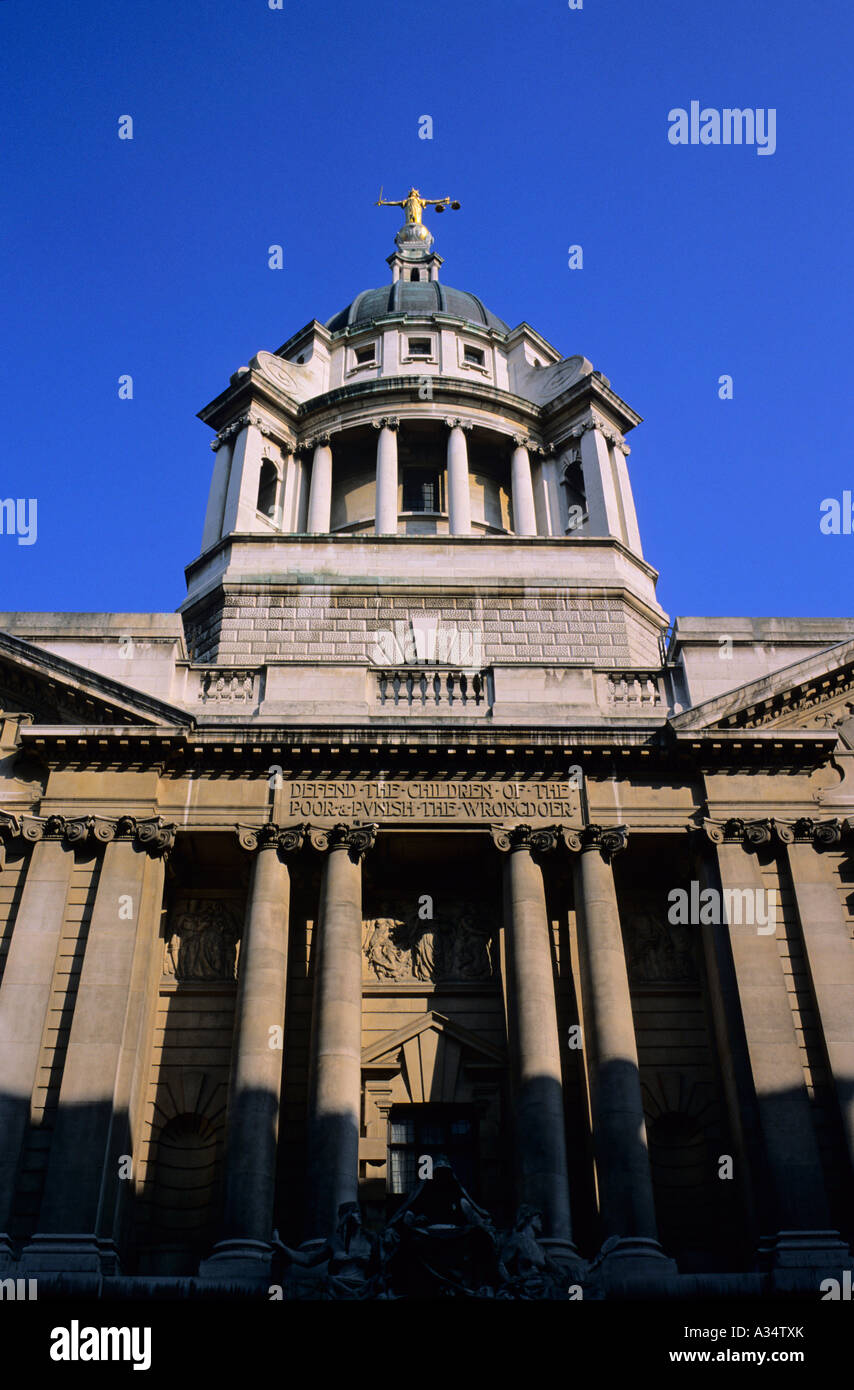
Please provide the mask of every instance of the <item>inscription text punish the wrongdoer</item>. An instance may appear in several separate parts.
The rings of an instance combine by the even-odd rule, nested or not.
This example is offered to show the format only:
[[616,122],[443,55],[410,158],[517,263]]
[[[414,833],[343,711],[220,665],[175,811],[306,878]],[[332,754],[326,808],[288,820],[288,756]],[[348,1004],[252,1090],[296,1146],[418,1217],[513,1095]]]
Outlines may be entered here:
[[570,782],[529,783],[521,782],[446,782],[374,780],[363,782],[285,781],[277,799],[286,819],[345,820],[447,820],[456,822],[503,820],[563,821],[577,819],[580,811],[579,789]]

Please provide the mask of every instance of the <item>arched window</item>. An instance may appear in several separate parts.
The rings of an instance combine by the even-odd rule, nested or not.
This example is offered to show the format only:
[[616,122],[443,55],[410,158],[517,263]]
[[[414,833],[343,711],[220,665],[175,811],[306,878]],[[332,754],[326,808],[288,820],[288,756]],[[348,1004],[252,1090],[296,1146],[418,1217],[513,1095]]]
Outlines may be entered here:
[[420,270],[416,268],[417,269],[412,269],[410,277],[411,281],[420,281],[421,276],[420,274]]
[[261,468],[257,500],[257,510],[271,519],[275,516],[279,478],[278,471],[275,464],[269,459],[264,459]]

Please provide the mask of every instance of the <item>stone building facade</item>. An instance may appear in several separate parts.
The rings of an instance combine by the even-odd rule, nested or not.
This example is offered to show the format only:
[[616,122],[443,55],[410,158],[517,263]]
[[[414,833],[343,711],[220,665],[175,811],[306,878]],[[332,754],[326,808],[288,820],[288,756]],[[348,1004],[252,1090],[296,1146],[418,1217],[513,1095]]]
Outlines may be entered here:
[[310,1271],[312,1253],[336,1248],[344,1209],[381,1237],[444,1154],[475,1207],[501,1232],[540,1212],[534,1243],[545,1262],[601,1297],[639,1279],[649,1291],[810,1289],[851,1264],[854,1126],[854,621],[666,617],[641,545],[627,461],[637,415],[583,356],[565,358],[525,322],[512,330],[474,295],[445,286],[427,227],[410,217],[397,234],[389,283],[254,358],[199,415],[213,429],[214,466],[200,555],[187,568],[187,596],[177,614],[0,614],[0,1275],[76,1279],[78,1288],[162,1281],[177,1291],[266,1286],[280,1267]]

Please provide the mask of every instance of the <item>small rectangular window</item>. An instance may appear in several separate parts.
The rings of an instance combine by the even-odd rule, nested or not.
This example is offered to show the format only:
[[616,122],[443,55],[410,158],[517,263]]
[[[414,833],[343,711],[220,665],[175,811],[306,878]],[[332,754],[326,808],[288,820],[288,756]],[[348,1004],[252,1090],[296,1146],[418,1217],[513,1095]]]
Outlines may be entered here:
[[408,342],[409,352],[410,356],[430,356],[432,349],[431,339],[422,338],[410,338]]
[[434,512],[438,510],[439,498],[439,482],[438,473],[430,469],[408,467],[404,470],[402,492],[403,511],[408,512]]
[[479,366],[483,366],[485,361],[485,356],[482,350],[465,344],[463,353],[464,361],[467,363]]
[[368,346],[356,349],[355,353],[357,365],[365,365],[373,363],[376,359],[375,352],[375,345],[372,344]]

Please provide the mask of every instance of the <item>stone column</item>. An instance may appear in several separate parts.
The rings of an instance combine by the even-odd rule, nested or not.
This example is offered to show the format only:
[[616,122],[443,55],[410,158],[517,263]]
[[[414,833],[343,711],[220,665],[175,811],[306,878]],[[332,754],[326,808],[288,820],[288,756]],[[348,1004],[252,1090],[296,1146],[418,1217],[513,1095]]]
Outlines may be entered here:
[[514,447],[511,459],[512,510],[514,533],[521,536],[533,536],[537,534],[537,525],[529,450],[530,441],[524,436],[514,436]]
[[594,417],[571,430],[571,437],[580,437],[580,448],[588,517],[585,534],[596,536],[611,536],[624,540],[616,487],[607,440],[607,428]]
[[4,817],[4,831],[33,844],[0,989],[0,1272],[11,1256],[12,1246],[7,1234],[14,1203],[20,1160],[29,1124],[32,1099],[52,989],[74,855],[70,845],[87,837],[88,827],[85,822],[66,822],[62,817]]
[[314,443],[314,447],[310,487],[307,529],[311,534],[325,534],[330,531],[331,523],[332,481],[332,453],[328,435],[322,435]]
[[447,449],[447,481],[449,524],[450,533],[454,535],[471,535],[471,503],[469,483],[467,447],[464,430],[472,428],[457,418],[448,418],[445,422],[449,429]]
[[611,441],[611,452],[614,474],[617,485],[617,497],[623,525],[625,543],[636,555],[643,557],[640,534],[627,463],[627,458],[631,450],[619,436],[615,434]]
[[561,1254],[575,1255],[572,1244],[562,1076],[550,934],[541,869],[533,856],[553,849],[559,837],[556,828],[535,829],[523,824],[508,830],[493,829],[493,841],[506,855],[504,863],[504,924],[509,1038],[513,1059],[515,1102],[515,1147],[519,1203],[528,1203],[542,1213],[545,1242],[562,1248]]
[[260,415],[251,412],[235,423],[237,428],[230,468],[229,480],[222,524],[222,535],[256,530],[258,492],[264,447],[264,439],[270,432]]
[[116,1272],[118,1259],[114,1228],[120,1189],[119,1160],[132,1152],[129,1112],[133,1073],[139,1047],[149,966],[159,938],[166,854],[174,841],[175,825],[165,825],[159,817],[141,821],[126,815],[115,820],[93,817],[93,837],[105,844],[68,1043],[37,1233],[22,1254],[22,1266],[33,1272],[46,1270]]
[[269,1276],[276,1177],[288,966],[290,876],[285,856],[299,850],[304,840],[304,827],[282,829],[271,823],[259,828],[239,827],[240,844],[247,850],[256,851],[240,952],[225,1154],[225,1190],[223,1238],[200,1268],[200,1276],[229,1277],[243,1274]]
[[351,826],[340,824],[331,829],[311,829],[309,838],[316,849],[326,853],[314,947],[316,954],[309,1079],[307,1233],[310,1238],[329,1238],[336,1230],[340,1204],[358,1201],[358,1155],[361,1113],[362,906],[361,858],[375,841],[376,825]]
[[565,832],[570,849],[578,851],[574,864],[583,1014],[583,1037],[591,1102],[593,1138],[603,1236],[620,1238],[609,1259],[619,1262],[619,1276],[645,1272],[651,1264],[665,1274],[670,1268],[659,1247],[629,983],[611,860],[627,843],[626,827],[605,828],[591,824],[579,832]]
[[202,552],[214,545],[221,538],[233,449],[233,440],[218,436],[210,445],[215,451],[215,461],[205,517],[201,548]]
[[775,829],[785,844],[807,964],[850,1159],[854,1165],[854,952],[839,895],[839,882],[822,849],[838,844],[841,838],[841,826],[838,820],[820,821],[804,818],[791,824],[775,821]]
[[377,448],[376,477],[375,530],[380,535],[396,535],[398,526],[398,461],[397,432],[400,421],[394,417],[385,417],[374,423],[379,432]]
[[772,1210],[776,1212],[777,1233],[772,1242],[770,1231],[765,1243],[777,1268],[821,1268],[846,1262],[848,1253],[836,1232],[832,1232],[822,1169],[790,999],[776,937],[777,905],[769,901],[754,849],[771,842],[772,823],[733,818],[723,823],[705,822],[705,831],[716,848],[730,948],[763,1139]]

